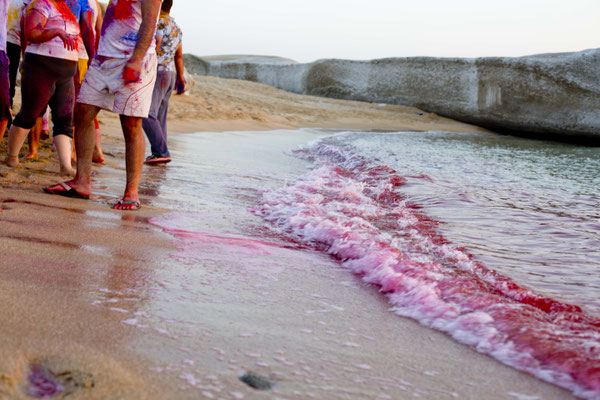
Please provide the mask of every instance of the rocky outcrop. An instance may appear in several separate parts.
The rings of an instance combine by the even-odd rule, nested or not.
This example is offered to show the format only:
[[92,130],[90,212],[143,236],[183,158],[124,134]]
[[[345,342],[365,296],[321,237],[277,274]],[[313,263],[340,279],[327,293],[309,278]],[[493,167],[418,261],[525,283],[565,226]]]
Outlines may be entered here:
[[515,58],[486,58],[470,59],[448,58],[393,58],[368,61],[322,60],[307,64],[276,62],[249,62],[242,60],[208,61],[186,54],[186,66],[195,73],[260,82],[296,93],[355,100],[413,106],[448,117],[497,130],[525,134],[540,138],[582,141],[593,144],[600,144],[600,48],[574,53],[546,54]]

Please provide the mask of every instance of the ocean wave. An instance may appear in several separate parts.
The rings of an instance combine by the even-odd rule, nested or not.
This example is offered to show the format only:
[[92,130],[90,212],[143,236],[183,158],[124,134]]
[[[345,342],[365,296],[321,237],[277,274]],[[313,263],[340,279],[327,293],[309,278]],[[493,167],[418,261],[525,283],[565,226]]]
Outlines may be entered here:
[[[260,205],[254,212],[269,222],[274,234],[325,251],[340,261],[343,267],[362,277],[364,281],[379,286],[398,315],[415,319],[424,325],[447,333],[457,340],[493,357],[506,364],[572,391],[577,396],[588,399],[600,399],[600,319],[583,311],[580,307],[555,300],[523,287],[476,261],[467,250],[451,243],[439,232],[438,223],[398,190],[408,181],[387,165],[361,156],[342,144],[318,141],[298,151],[298,155],[314,162],[315,168],[296,182],[281,189],[265,192]],[[431,179],[425,175],[414,178]]]

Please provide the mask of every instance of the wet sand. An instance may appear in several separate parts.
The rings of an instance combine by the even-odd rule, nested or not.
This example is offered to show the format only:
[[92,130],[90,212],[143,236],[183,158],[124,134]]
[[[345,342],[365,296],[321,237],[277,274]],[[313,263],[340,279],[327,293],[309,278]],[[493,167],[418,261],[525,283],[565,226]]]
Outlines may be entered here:
[[[145,168],[141,189],[142,209],[134,213],[114,212],[108,207],[118,200],[124,183],[123,147],[116,117],[103,114],[102,123],[107,162],[95,168],[94,193],[90,201],[67,199],[42,193],[41,186],[59,181],[55,172],[57,165],[46,143],[39,161],[26,161],[15,171],[0,165],[0,299],[2,306],[0,338],[0,399],[27,398],[33,387],[28,376],[35,365],[63,389],[60,396],[76,399],[196,399],[201,398],[248,399],[269,398],[294,399],[511,398],[569,399],[571,394],[507,367],[415,322],[395,316],[376,288],[363,283],[325,255],[292,246],[264,232],[264,223],[250,211],[260,198],[261,190],[278,187],[305,172],[308,164],[289,155],[289,151],[330,132],[316,129],[288,130],[298,128],[482,131],[477,128],[409,108],[337,101],[293,95],[257,84],[200,77],[190,96],[173,99],[170,143],[175,161],[167,167]],[[269,378],[275,384],[269,393],[254,390],[238,380],[247,371]]]

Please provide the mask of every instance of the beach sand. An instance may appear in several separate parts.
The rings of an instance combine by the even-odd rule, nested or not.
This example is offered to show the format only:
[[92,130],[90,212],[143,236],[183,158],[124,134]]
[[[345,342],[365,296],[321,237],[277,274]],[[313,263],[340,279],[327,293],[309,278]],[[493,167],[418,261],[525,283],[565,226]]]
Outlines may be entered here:
[[[39,160],[26,161],[15,171],[0,165],[0,316],[0,399],[24,399],[40,390],[62,392],[56,398],[89,399],[456,399],[571,399],[570,393],[514,370],[439,333],[393,314],[377,288],[363,283],[324,254],[292,246],[264,233],[262,220],[249,211],[259,202],[261,190],[279,187],[305,172],[310,164],[289,155],[290,151],[335,129],[487,132],[480,128],[439,117],[414,108],[343,101],[295,95],[259,84],[198,76],[190,96],[173,97],[169,122],[174,162],[167,167],[145,168],[140,193],[144,207],[136,213],[111,211],[110,206],[118,200],[124,185],[124,151],[117,117],[104,112],[100,115],[107,163],[94,168],[94,193],[90,201],[68,199],[44,194],[40,187],[58,182],[57,163],[45,142]],[[275,385],[268,391],[258,391],[241,382],[239,377],[249,371],[267,378]],[[5,154],[6,140],[2,141],[0,152]]]

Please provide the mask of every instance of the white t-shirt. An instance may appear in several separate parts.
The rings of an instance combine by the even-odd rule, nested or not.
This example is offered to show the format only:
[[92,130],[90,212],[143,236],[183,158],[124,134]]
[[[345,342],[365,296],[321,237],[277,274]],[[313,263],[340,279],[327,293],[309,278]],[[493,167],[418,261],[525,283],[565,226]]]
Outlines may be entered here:
[[7,29],[8,21],[8,16],[9,0],[0,0],[0,51],[6,52]]
[[[99,44],[98,54],[102,56],[116,58],[127,58],[131,57],[137,43],[139,30],[142,22],[142,0],[110,0],[104,19],[102,27],[102,33]],[[155,53],[155,43],[150,44],[147,54]],[[155,27],[159,17],[154,23]]]
[[[33,0],[27,9],[27,12],[38,12],[42,15],[47,18],[46,29],[63,29],[67,34],[75,36],[80,35],[80,30],[79,25],[72,13],[64,2],[54,2],[50,0]],[[41,43],[28,43],[25,53],[29,53],[75,61],[78,61],[78,49],[72,50],[66,50],[64,43],[60,37],[55,37],[49,41]]]
[[26,8],[32,0],[10,0],[10,4],[8,12],[7,42],[15,44],[19,46],[21,45],[21,18],[22,18]]

